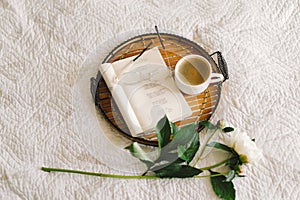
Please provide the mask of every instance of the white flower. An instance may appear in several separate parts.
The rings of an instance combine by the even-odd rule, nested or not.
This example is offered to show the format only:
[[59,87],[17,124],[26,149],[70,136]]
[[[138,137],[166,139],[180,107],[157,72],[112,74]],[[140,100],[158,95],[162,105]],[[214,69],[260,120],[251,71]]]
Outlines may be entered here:
[[256,146],[255,142],[251,140],[251,139],[247,134],[246,132],[241,132],[237,130],[234,131],[229,133],[225,136],[224,141],[226,145],[234,149],[239,155],[243,163],[253,163],[258,160],[262,158],[262,151]]

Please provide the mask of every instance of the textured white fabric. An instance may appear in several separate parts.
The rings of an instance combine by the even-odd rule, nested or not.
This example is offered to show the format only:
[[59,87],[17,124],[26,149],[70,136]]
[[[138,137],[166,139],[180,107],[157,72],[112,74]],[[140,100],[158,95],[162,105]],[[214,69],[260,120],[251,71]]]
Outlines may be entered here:
[[100,0],[64,1],[16,0],[0,0],[0,7],[0,199],[216,199],[208,180],[204,179],[138,180],[110,179],[70,174],[42,172],[39,168],[43,166],[68,168],[107,173],[118,173],[117,169],[108,167],[102,160],[98,161],[90,152],[80,136],[74,114],[77,108],[72,104],[72,93],[85,57],[99,45],[116,34],[135,29],[152,28],[156,25],[162,29],[171,30],[190,38],[202,45],[209,52],[221,50],[228,64],[230,79],[224,84],[221,101],[213,119],[224,118],[236,126],[247,131],[251,137],[256,137],[257,145],[264,151],[264,157],[260,162],[245,169],[247,177],[234,180],[237,191],[237,199],[300,199],[300,69],[300,5],[299,1],[274,0],[264,1],[259,0],[249,1],[221,1],[213,0],[193,1],[123,0],[116,1]]

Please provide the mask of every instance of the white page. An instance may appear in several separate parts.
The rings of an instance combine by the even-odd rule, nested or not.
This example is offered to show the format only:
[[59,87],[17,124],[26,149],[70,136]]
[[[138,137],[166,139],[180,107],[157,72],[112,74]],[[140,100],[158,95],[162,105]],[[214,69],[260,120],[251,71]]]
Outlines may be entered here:
[[192,112],[180,91],[176,86],[174,81],[170,74],[168,69],[158,49],[154,48],[147,51],[138,59],[134,62],[131,61],[136,57],[132,57],[117,61],[111,64],[105,64],[100,67],[101,72],[109,88],[110,89],[123,117],[129,128],[132,135],[137,136],[142,133],[153,129],[160,118],[161,119],[165,114],[168,116],[169,120],[173,122],[184,119],[192,114]]

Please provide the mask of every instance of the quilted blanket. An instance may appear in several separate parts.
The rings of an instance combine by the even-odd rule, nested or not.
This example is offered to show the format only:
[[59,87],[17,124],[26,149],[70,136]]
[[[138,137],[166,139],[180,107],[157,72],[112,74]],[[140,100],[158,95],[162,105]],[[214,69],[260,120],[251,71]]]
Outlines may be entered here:
[[[89,120],[76,114],[82,107],[76,104],[76,85],[80,79],[88,57],[103,43],[116,35],[133,30],[153,28],[155,24],[161,29],[173,31],[198,43],[208,52],[221,51],[227,62],[229,70],[229,80],[224,83],[220,102],[213,119],[223,118],[245,131],[252,137],[256,137],[257,146],[263,150],[263,159],[244,169],[247,177],[234,180],[237,199],[300,199],[300,38],[300,6],[299,1],[276,0],[230,1],[205,0],[201,1],[157,0],[67,0],[63,1],[49,0],[0,0],[0,199],[218,199],[212,189],[208,179],[184,179],[138,180],[113,179],[64,173],[47,173],[40,170],[42,166],[83,170],[95,172],[123,174],[131,174],[131,167],[126,160],[118,159],[122,155],[108,156],[112,145],[100,144],[103,152],[96,150],[82,138],[91,138],[87,132],[82,136],[83,127],[90,124]],[[108,132],[113,130],[99,117],[101,131]]]

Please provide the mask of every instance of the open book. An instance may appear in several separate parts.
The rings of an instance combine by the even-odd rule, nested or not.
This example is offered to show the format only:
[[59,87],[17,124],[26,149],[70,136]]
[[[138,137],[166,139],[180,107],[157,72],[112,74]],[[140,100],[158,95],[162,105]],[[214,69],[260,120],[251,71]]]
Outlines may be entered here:
[[113,63],[105,63],[100,66],[100,71],[129,129],[131,133],[134,137],[144,134],[153,130],[160,119],[166,114],[170,121],[175,122],[184,119],[192,114],[191,110],[184,98],[182,94],[176,86],[171,74],[162,57],[158,48],[154,48],[145,52],[141,57],[134,61],[135,56],[120,60]]

